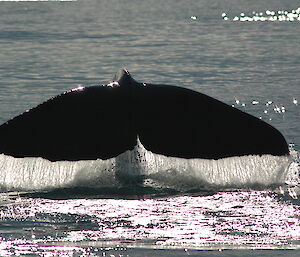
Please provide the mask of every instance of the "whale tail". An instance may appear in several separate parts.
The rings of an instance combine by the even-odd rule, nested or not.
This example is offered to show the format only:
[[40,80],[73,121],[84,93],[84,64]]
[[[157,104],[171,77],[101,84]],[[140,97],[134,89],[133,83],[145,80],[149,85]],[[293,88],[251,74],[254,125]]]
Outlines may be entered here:
[[272,154],[270,155],[287,155],[289,152],[287,144],[281,133],[273,127],[259,119],[203,94],[188,89],[175,86],[140,83],[134,80],[127,70],[123,70],[116,75],[113,82],[106,85],[73,89],[53,98],[10,120],[0,126],[0,153],[17,157],[41,157],[52,161],[67,160],[73,161],[78,160],[107,159],[117,156],[127,150],[132,150],[136,144],[138,137],[146,149],[155,153],[182,158],[195,158],[216,159],[234,156]]

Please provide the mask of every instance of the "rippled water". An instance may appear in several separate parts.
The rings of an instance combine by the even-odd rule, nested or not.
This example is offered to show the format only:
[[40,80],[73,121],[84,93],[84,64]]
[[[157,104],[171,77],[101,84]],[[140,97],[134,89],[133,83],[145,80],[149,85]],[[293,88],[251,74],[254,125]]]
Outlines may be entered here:
[[[0,155],[0,255],[65,256],[249,256],[298,256],[300,243],[299,174],[300,125],[299,24],[298,16],[299,1],[255,0],[191,1],[159,0],[137,1],[86,1],[69,2],[0,2],[0,121],[3,122],[53,96],[80,85],[106,84],[120,68],[126,67],[138,81],[182,86],[202,92],[243,110],[270,123],[282,132],[292,149],[292,158],[251,157],[227,159],[218,162],[190,161],[163,158],[140,149],[125,154],[108,164],[100,161],[75,163],[51,163],[41,159],[20,160]],[[131,165],[136,153],[141,153],[146,165],[137,167]]]

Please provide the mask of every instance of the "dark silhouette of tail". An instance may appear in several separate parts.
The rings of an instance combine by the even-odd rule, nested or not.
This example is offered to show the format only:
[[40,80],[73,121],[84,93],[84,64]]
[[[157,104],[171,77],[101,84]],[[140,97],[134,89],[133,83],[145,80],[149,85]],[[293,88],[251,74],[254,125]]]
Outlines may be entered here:
[[0,153],[17,157],[41,157],[52,161],[69,160],[109,159],[135,147],[138,137],[146,149],[155,153],[182,158],[195,158],[216,159],[234,156],[272,154],[277,156],[289,154],[287,143],[281,133],[270,125],[259,119],[203,94],[184,88],[166,85],[156,85],[136,82],[126,70],[122,70],[116,77],[114,82],[107,85],[74,89],[57,96],[14,118],[0,126]]

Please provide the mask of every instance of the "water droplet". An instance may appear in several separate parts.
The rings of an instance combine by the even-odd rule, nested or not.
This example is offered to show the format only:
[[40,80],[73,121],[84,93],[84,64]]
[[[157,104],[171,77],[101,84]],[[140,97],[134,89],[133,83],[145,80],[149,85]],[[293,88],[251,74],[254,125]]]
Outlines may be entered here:
[[296,98],[293,98],[293,102],[292,100],[293,104],[298,105],[298,102]]
[[274,102],[272,101],[268,101],[266,104],[266,106],[268,106],[272,104]]

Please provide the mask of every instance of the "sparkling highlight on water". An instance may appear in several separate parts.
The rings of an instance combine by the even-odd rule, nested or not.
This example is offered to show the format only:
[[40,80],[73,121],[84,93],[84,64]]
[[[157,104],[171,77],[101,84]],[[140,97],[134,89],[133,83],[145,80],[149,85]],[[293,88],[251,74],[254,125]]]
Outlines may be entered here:
[[267,22],[265,21],[274,22],[295,22],[300,21],[300,7],[298,8],[290,11],[284,10],[272,11],[274,10],[267,10],[264,12],[251,12],[253,13],[247,15],[243,12],[238,16],[232,17],[234,18],[229,18],[226,13],[222,13],[221,15],[223,20],[228,21],[252,22]]

